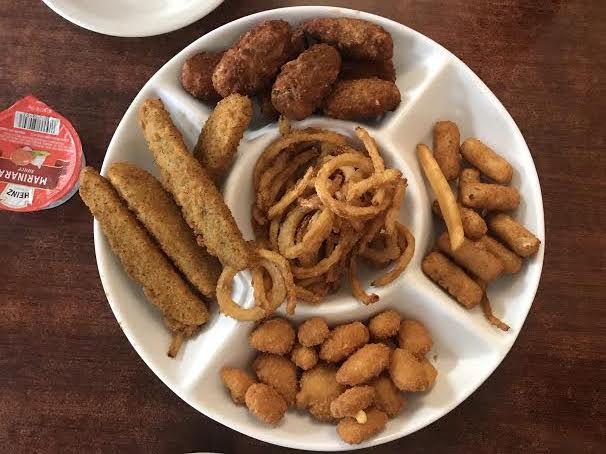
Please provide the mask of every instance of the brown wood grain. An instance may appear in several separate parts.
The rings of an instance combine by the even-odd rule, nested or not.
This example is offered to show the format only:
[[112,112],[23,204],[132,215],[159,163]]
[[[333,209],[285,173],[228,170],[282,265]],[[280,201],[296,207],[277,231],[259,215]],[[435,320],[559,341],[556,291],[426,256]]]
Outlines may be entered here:
[[[359,9],[386,16],[424,33],[456,54],[484,80],[514,117],[532,151],[542,186],[545,207],[547,244],[544,271],[534,305],[514,347],[495,374],[466,401],[441,420],[408,437],[377,448],[374,452],[480,452],[606,452],[606,297],[606,128],[604,118],[606,99],[606,1],[546,1],[499,0],[468,2],[463,0],[375,2],[370,0],[318,2],[229,0],[205,18],[188,27],[163,36],[135,39],[109,37],[83,30],[58,17],[40,1],[0,0],[0,109],[31,92],[70,119],[80,135],[88,164],[99,167],[113,132],[129,103],[147,79],[179,50],[203,34],[238,17],[266,9],[299,4],[329,4]],[[31,214],[0,213],[0,452],[137,452],[172,453],[203,451],[264,453],[284,451],[239,434],[203,416],[176,397],[145,365],[129,344],[109,309],[99,279],[93,250],[91,218],[77,195],[60,208]]]

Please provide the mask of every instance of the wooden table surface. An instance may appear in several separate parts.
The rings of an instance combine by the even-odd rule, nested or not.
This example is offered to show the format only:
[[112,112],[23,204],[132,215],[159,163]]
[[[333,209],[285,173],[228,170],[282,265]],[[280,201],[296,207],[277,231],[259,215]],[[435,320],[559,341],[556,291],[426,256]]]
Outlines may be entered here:
[[[70,24],[38,1],[0,0],[0,109],[31,92],[70,119],[80,135],[88,164],[99,168],[114,129],[136,93],[156,70],[186,45],[212,29],[250,13],[283,6],[313,3],[352,7],[388,17],[417,30],[445,46],[469,65],[497,95],[519,125],[535,160],[544,196],[547,244],[544,271],[534,305],[514,347],[495,374],[466,401],[438,422],[404,439],[373,449],[377,452],[606,452],[605,412],[606,344],[606,125],[606,2],[497,0],[470,2],[464,0],[375,2],[370,0],[320,2],[227,0],[209,16],[181,30],[155,38],[125,39],[95,34]],[[0,452],[136,452],[179,453],[197,450],[258,453],[283,451],[230,430],[198,413],[174,395],[143,363],[124,336],[107,303],[99,280],[93,249],[92,219],[77,195],[60,208],[32,214],[0,212]]]

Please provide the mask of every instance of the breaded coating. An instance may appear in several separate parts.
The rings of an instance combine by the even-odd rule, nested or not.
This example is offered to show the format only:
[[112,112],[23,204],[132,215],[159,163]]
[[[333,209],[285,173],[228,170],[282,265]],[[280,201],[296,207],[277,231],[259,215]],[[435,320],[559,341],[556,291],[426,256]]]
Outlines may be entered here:
[[512,250],[521,257],[528,257],[536,254],[540,247],[541,242],[536,236],[509,215],[502,213],[498,213],[488,218],[488,225],[490,230]]
[[431,336],[425,326],[421,323],[415,320],[403,320],[400,326],[398,334],[398,342],[400,348],[408,351],[418,358],[421,359],[431,350],[433,343]]
[[482,173],[496,182],[502,184],[510,184],[513,174],[513,169],[509,162],[489,147],[476,138],[467,138],[461,145],[460,149],[464,158],[474,166],[479,169]]
[[488,235],[485,235],[476,242],[479,246],[483,247],[496,257],[500,259],[504,266],[503,273],[512,274],[519,272],[522,266],[523,261],[522,258],[495,239]]
[[295,332],[292,326],[287,320],[279,318],[275,318],[263,322],[252,331],[249,338],[250,345],[255,349],[263,352],[284,355],[290,352],[294,343],[295,337]]
[[253,362],[252,367],[259,381],[271,386],[282,395],[286,402],[289,406],[294,404],[298,385],[296,369],[295,365],[288,359],[282,356],[271,354],[259,354]]
[[343,441],[349,444],[359,444],[383,430],[387,422],[387,415],[383,412],[375,408],[372,408],[366,411],[367,419],[366,423],[362,424],[358,423],[356,419],[349,417],[341,419],[337,427],[337,432]]
[[282,20],[272,20],[264,22],[245,33],[224,55],[216,67],[212,77],[214,87],[221,96],[225,97],[233,93],[238,93],[246,95],[251,95],[269,86],[282,65],[288,60],[292,53],[291,30],[290,25]]
[[407,350],[401,349],[396,349],[392,354],[391,362],[389,368],[390,377],[397,388],[403,391],[414,392],[427,391],[433,384],[437,375],[437,371],[426,359],[420,360]]
[[296,344],[291,353],[291,360],[295,365],[303,370],[308,370],[312,368],[317,364],[318,360],[318,355],[316,351],[313,347],[308,347],[298,344]]
[[465,238],[462,244],[454,251],[451,246],[449,234],[445,232],[440,235],[436,241],[437,248],[450,257],[453,261],[467,270],[472,274],[487,282],[495,280],[503,271],[503,265],[500,260],[484,248],[469,239]]
[[232,163],[237,152],[239,144],[252,118],[253,112],[252,101],[248,97],[237,94],[231,94],[219,102],[205,123],[203,127],[194,150],[194,155],[203,166],[211,178],[217,181],[224,177]]
[[237,404],[245,404],[245,394],[250,386],[257,382],[245,371],[239,368],[225,367],[220,371],[221,378],[224,384],[228,389],[231,395],[233,402]]
[[275,108],[272,103],[271,98],[271,89],[267,90],[264,90],[258,93],[256,97],[261,112],[266,120],[273,121],[271,122],[278,120],[280,114]]
[[[458,206],[465,236],[470,239],[475,240],[479,239],[487,233],[487,226],[484,220],[475,210],[465,207],[459,203]],[[443,218],[439,204],[435,199],[432,205],[432,210],[438,217]]]
[[142,287],[148,301],[158,307],[169,322],[168,326],[174,331],[189,336],[208,320],[208,312],[206,306],[192,291],[134,215],[127,207],[107,180],[101,176],[92,167],[85,167],[81,173],[79,193],[83,201],[97,220],[113,251],[120,260],[127,274]]
[[368,328],[372,339],[385,339],[396,335],[400,327],[401,318],[399,313],[393,310],[386,310],[376,315],[369,320]]
[[358,412],[369,407],[373,404],[375,397],[375,390],[373,386],[357,386],[348,389],[331,402],[330,408],[332,417],[339,419],[346,417],[355,417]]
[[290,61],[295,59],[303,52],[307,49],[307,42],[304,31],[301,27],[292,30],[291,37],[290,48],[288,57],[286,61]]
[[354,386],[365,383],[377,376],[387,368],[389,364],[391,350],[385,345],[380,342],[375,344],[367,344],[354,353],[342,364],[337,373],[336,378],[339,383],[351,386]]
[[300,382],[300,391],[297,393],[296,400],[297,407],[308,410],[313,417],[321,421],[333,421],[330,411],[330,404],[335,399],[344,391],[345,387],[336,381],[336,367],[329,365],[320,363],[315,367],[307,371],[303,372]]
[[422,270],[430,279],[444,289],[461,304],[469,309],[474,307],[480,303],[482,296],[482,290],[476,282],[472,279],[459,267],[441,253],[433,251],[422,260]]
[[508,186],[503,186],[498,184],[480,183],[467,183],[461,186],[460,191],[461,200],[462,204],[468,207],[478,209],[485,209],[491,211],[504,211],[516,209],[520,203],[520,194],[517,188]]
[[218,260],[207,252],[205,248],[199,246],[193,233],[182,217],[181,211],[157,179],[144,170],[132,164],[124,162],[119,162],[111,165],[108,170],[108,178],[117,191],[147,230],[155,239],[165,253],[193,286],[203,295],[210,298],[214,297],[218,278],[221,271],[221,266]]
[[355,351],[364,345],[369,341],[369,332],[367,327],[361,323],[356,321],[348,324],[337,326],[330,332],[329,336],[324,342],[321,347],[319,355],[320,359],[329,362],[340,362],[349,356]]
[[343,56],[356,59],[381,60],[391,59],[393,55],[393,41],[391,35],[382,27],[367,20],[347,18],[315,18],[302,23],[301,26],[306,33],[319,41],[336,46]]
[[298,339],[302,346],[313,347],[322,344],[328,336],[330,331],[326,321],[320,317],[311,317],[299,326],[298,331]]
[[223,52],[200,52],[189,57],[183,65],[180,78],[183,88],[193,96],[203,101],[214,102],[219,100],[220,96],[214,88],[212,81],[212,75],[216,66],[223,56]]
[[181,208],[185,219],[196,235],[200,235],[209,253],[219,258],[222,263],[233,267],[238,270],[248,268],[254,261],[254,256],[250,246],[245,240],[221,194],[202,166],[188,151],[180,133],[173,123],[168,113],[159,99],[149,99],[142,104],[139,114],[139,123],[162,177],[161,181],[165,189],[172,194],[174,199]]
[[339,119],[348,120],[358,120],[371,119],[390,111],[396,110],[401,101],[401,96],[398,87],[392,82],[374,78],[368,79],[346,80],[337,82],[334,86],[333,90],[326,101],[324,107],[324,113],[328,116]]
[[433,134],[433,147],[434,157],[447,181],[452,181],[459,177],[461,166],[461,157],[459,149],[460,145],[460,135],[458,127],[454,122],[448,121],[439,121],[434,125]]
[[250,386],[247,391],[245,397],[245,401],[246,405],[252,414],[260,420],[270,425],[276,425],[283,417],[287,409],[287,404],[281,395],[272,387],[263,383],[257,383]]
[[344,80],[362,79],[373,78],[377,78],[393,82],[396,80],[396,72],[392,59],[376,61],[368,60],[361,60],[343,59],[341,67],[341,71],[339,75],[339,79]]
[[331,46],[324,44],[317,44],[300,54],[297,59],[289,62],[284,65],[274,83],[271,94],[272,103],[278,112],[292,120],[301,120],[312,114],[322,103],[328,94],[339,73],[341,62],[341,58],[338,52]]
[[375,406],[378,410],[382,411],[388,415],[388,417],[392,417],[399,413],[405,404],[405,398],[397,388],[389,377],[385,375],[381,375],[372,382],[375,389]]

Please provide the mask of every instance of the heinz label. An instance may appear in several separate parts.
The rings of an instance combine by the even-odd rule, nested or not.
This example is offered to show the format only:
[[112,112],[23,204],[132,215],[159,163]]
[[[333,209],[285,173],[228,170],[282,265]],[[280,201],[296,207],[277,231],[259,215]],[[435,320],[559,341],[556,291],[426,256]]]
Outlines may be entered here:
[[74,192],[84,161],[80,139],[69,121],[33,96],[27,96],[0,114],[0,209],[15,211],[35,211],[55,206],[67,200]]

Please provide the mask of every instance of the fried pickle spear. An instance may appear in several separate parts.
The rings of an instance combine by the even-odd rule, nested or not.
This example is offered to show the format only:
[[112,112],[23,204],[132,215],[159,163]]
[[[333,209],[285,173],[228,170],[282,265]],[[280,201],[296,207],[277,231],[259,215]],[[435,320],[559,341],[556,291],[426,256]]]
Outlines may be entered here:
[[253,112],[252,101],[248,97],[233,93],[219,102],[205,123],[194,149],[194,155],[201,163],[209,174],[215,181],[219,181],[226,173],[232,163],[242,137],[252,118]]
[[139,123],[154,159],[160,171],[164,188],[173,195],[174,199],[181,208],[185,219],[196,235],[200,236],[209,253],[219,258],[223,265],[228,265],[237,270],[247,268],[255,261],[252,249],[245,241],[230,211],[217,188],[203,167],[188,151],[180,133],[173,123],[168,113],[159,99],[148,99],[142,105],[139,112]]
[[191,290],[133,214],[131,213],[107,180],[102,177],[92,167],[86,167],[81,174],[80,185],[80,196],[100,225],[113,251],[119,258],[129,276],[143,287],[145,295],[150,302],[160,309],[165,318],[166,324],[175,335],[170,352],[174,356],[183,338],[191,337],[208,319],[208,312],[206,306]]
[[222,269],[218,260],[197,244],[195,236],[184,220],[178,207],[162,187],[159,181],[146,171],[132,164],[124,162],[119,162],[111,165],[108,171],[108,177],[111,183],[147,230],[156,240],[166,255],[172,260],[175,265],[200,293],[209,298],[214,297],[218,278]]

